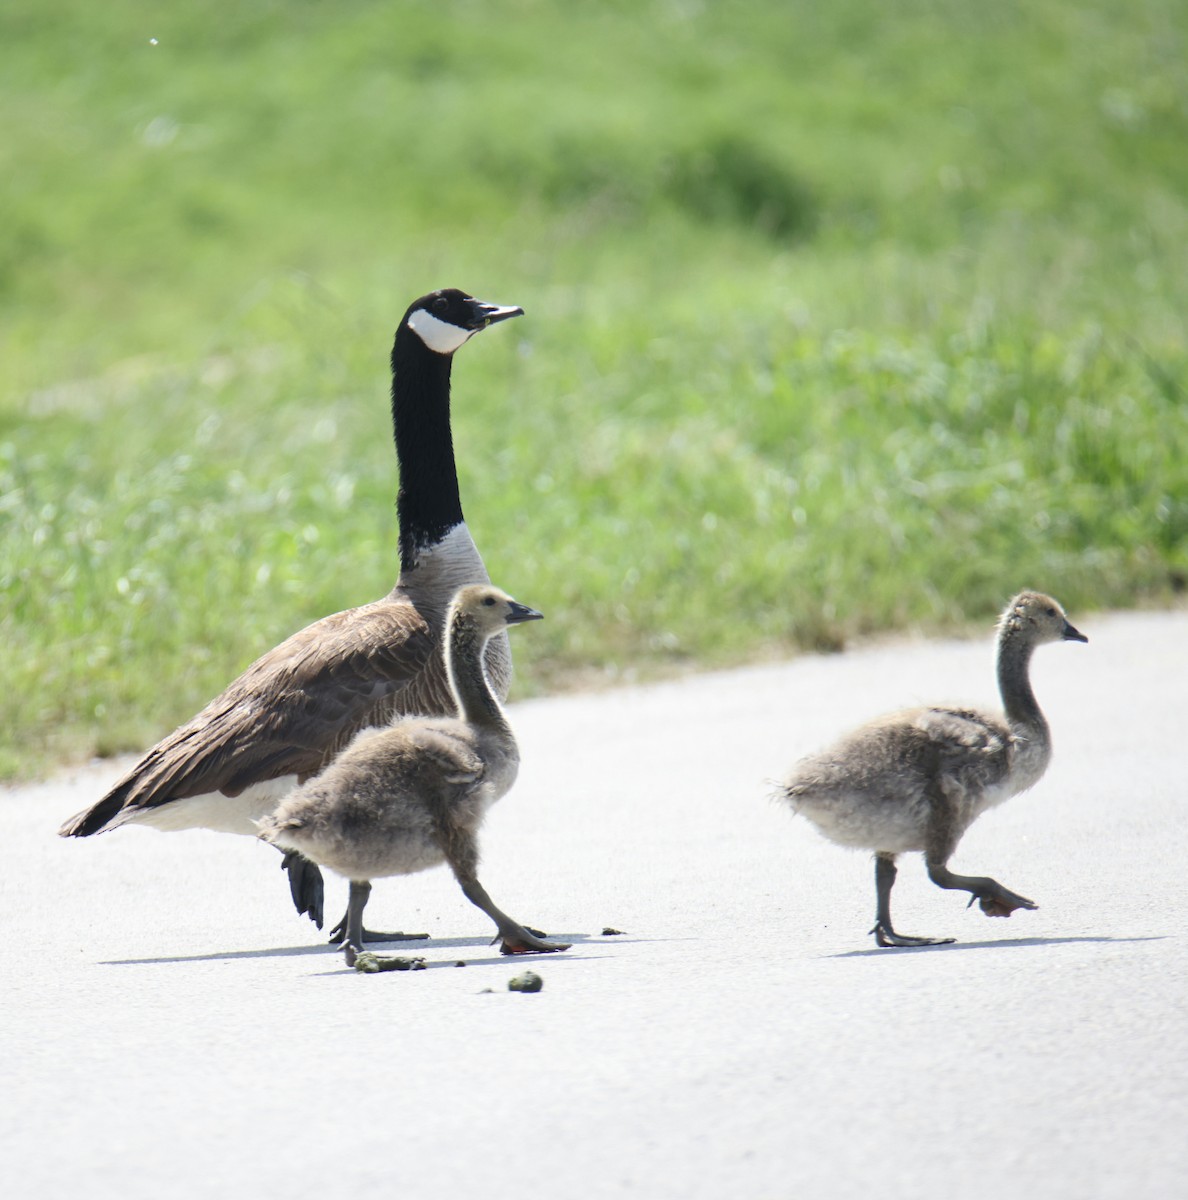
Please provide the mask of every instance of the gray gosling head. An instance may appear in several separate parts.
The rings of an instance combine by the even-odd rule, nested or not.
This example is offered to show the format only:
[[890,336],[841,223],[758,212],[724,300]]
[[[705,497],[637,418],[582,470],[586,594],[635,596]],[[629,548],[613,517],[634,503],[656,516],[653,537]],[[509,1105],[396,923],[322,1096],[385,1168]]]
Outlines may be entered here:
[[502,590],[492,585],[467,585],[457,592],[450,606],[447,624],[452,629],[457,624],[469,627],[482,638],[490,637],[508,625],[543,619],[543,614],[518,602]]
[[1088,639],[1069,622],[1061,605],[1049,595],[1034,591],[1023,591],[1013,598],[1001,616],[998,627],[1000,639],[1024,638],[1033,645],[1037,645],[1064,640],[1087,643]]

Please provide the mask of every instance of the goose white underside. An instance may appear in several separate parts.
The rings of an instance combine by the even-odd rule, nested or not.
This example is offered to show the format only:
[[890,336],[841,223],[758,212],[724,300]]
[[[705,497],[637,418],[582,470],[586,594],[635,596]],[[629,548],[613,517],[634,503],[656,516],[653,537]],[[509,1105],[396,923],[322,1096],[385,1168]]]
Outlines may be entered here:
[[278,803],[297,786],[297,775],[287,775],[252,785],[234,798],[217,792],[171,801],[155,807],[138,811],[127,819],[127,823],[147,826],[163,832],[172,832],[190,829],[205,829],[254,837],[258,832],[255,822],[275,809]]
[[[298,787],[298,776],[291,774],[251,785],[237,796],[232,797],[216,792],[171,801],[153,808],[138,811],[124,823],[144,825],[166,833],[199,828],[254,837],[258,835],[257,821],[275,810],[279,803]],[[354,746],[382,732],[384,727],[369,727],[360,731],[349,744]]]

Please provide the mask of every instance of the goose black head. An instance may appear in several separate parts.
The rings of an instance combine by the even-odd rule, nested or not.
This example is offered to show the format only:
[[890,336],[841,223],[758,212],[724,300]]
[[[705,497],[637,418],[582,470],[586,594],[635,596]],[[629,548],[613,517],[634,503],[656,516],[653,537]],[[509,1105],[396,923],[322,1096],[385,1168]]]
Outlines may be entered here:
[[414,302],[405,315],[404,323],[423,343],[429,350],[444,356],[451,355],[476,333],[491,324],[524,314],[519,306],[502,306],[481,301],[455,288],[446,288],[427,294]]

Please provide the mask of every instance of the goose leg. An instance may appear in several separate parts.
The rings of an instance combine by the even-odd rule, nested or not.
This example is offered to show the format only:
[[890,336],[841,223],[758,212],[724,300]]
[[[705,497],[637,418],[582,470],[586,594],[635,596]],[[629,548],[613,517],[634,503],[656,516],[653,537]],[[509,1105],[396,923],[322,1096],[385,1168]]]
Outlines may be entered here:
[[894,855],[877,853],[875,857],[877,904],[876,924],[871,931],[875,936],[877,945],[881,947],[905,947],[948,944],[954,942],[954,938],[938,938],[916,937],[898,934],[893,930],[890,913],[890,894],[897,875]]
[[965,890],[971,893],[970,906],[976,899],[987,916],[1008,917],[1017,909],[1035,910],[1039,907],[1034,902],[1007,889],[992,878],[963,876],[950,872],[945,864],[928,863],[928,872],[931,879],[939,887],[951,890]]

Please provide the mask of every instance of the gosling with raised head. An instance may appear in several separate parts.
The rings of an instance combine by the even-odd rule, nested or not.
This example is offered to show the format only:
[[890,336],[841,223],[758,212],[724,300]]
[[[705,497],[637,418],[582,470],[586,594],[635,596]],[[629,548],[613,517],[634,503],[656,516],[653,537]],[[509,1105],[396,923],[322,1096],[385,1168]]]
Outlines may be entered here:
[[407,718],[381,731],[364,733],[321,774],[299,787],[258,823],[261,838],[284,850],[293,850],[349,879],[345,945],[346,962],[352,966],[364,944],[362,917],[374,878],[412,873],[448,862],[467,898],[495,921],[504,954],[544,953],[569,949],[567,944],[548,942],[497,909],[477,877],[478,854],[477,832],[489,807],[510,789],[518,773],[519,755],[515,738],[485,672],[483,659],[486,642],[512,625],[542,617],[491,585],[471,585],[458,590],[449,610],[443,657],[458,716]]
[[1043,776],[1051,757],[1051,733],[1030,686],[1030,658],[1037,645],[1060,640],[1086,642],[1087,638],[1069,623],[1060,605],[1048,595],[1026,590],[1013,598],[998,625],[997,674],[1004,715],[964,708],[930,707],[905,710],[879,718],[854,731],[828,750],[800,762],[782,786],[781,794],[828,838],[841,845],[875,851],[877,911],[873,933],[880,947],[946,944],[956,939],[913,937],[895,933],[889,904],[898,853],[923,851],[930,879],[941,888],[967,890],[987,915],[1007,917],[1017,908],[1035,909],[1037,905],[989,878],[955,875],[946,865],[966,830],[982,812],[1033,786]]

